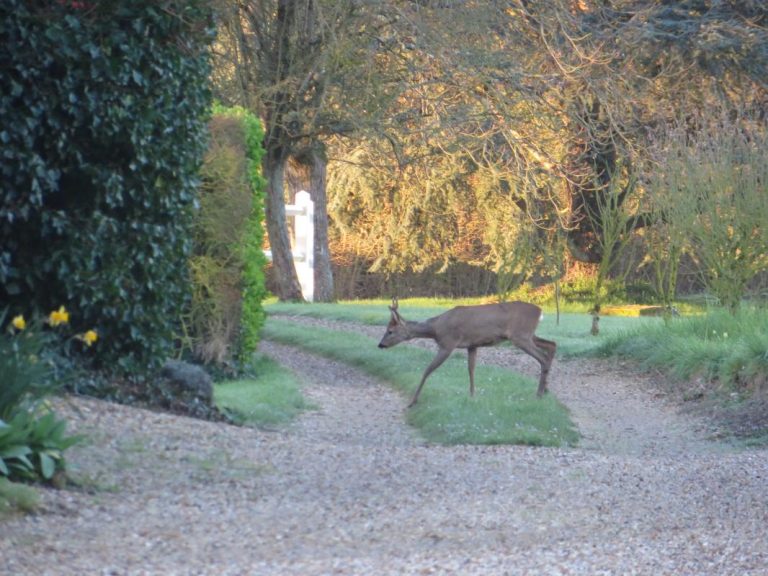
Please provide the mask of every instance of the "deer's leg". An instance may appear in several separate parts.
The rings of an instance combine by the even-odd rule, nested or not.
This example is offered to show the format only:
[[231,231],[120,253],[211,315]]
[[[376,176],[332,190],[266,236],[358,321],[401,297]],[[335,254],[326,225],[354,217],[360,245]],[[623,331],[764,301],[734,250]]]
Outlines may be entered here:
[[534,336],[529,340],[515,342],[516,346],[534,358],[540,363],[541,371],[537,395],[540,397],[547,392],[547,378],[552,360],[554,356],[556,344],[555,343]]
[[533,340],[537,347],[541,348],[545,350],[547,354],[549,363],[551,366],[551,363],[554,358],[557,346],[555,342],[543,339],[538,337],[534,335]]
[[470,396],[474,396],[475,392],[474,379],[474,372],[476,360],[477,351],[477,347],[469,347],[468,350],[468,362],[470,385]]
[[432,361],[425,371],[422,377],[419,385],[409,405],[408,406],[409,408],[416,404],[421,391],[428,376],[444,362],[450,355],[453,349],[440,348],[436,357]]
[[544,350],[547,356],[544,364],[542,364],[542,371],[539,388],[537,392],[537,396],[542,396],[547,390],[547,379],[550,368],[556,352],[557,344],[554,342],[540,338],[534,335],[533,340],[537,347]]

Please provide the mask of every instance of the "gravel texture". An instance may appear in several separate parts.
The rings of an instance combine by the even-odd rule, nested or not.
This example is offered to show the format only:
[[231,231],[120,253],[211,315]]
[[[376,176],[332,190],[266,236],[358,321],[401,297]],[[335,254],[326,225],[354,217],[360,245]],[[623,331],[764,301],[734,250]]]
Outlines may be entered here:
[[[765,451],[738,448],[707,438],[711,431],[704,423],[683,415],[650,383],[614,364],[557,360],[551,376],[551,389],[570,409],[585,438],[578,448],[555,449],[508,446],[439,446],[428,444],[402,422],[407,399],[355,370],[272,343],[263,343],[263,350],[293,369],[304,382],[306,395],[317,406],[282,431],[251,430],[79,398],[66,399],[60,407],[77,430],[89,434],[90,442],[69,452],[70,469],[81,487],[43,491],[43,508],[37,515],[16,517],[0,524],[0,575],[310,575],[417,574],[500,575],[537,574],[768,575],[768,467]],[[500,364],[535,377],[536,362],[508,349],[483,349],[477,361]],[[384,330],[339,325],[376,336]],[[439,385],[439,369],[426,385]],[[382,351],[396,359],[397,349]]]

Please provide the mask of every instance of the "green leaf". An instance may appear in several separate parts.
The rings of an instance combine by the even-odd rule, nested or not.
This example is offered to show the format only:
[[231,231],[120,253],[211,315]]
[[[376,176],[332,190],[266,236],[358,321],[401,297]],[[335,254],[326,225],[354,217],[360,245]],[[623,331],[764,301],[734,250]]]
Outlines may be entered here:
[[56,469],[56,461],[48,454],[43,452],[39,454],[40,466],[41,473],[44,479],[49,480],[53,477]]
[[32,449],[28,446],[12,446],[1,451],[0,452],[0,458],[9,459],[15,458],[18,459],[24,459],[28,455],[33,453]]

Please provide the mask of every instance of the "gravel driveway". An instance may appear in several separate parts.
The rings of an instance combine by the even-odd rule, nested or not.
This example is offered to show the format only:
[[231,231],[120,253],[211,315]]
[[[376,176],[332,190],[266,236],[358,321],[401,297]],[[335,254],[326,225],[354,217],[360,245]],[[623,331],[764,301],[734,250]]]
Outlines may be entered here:
[[[253,430],[151,412],[80,398],[67,400],[61,407],[76,428],[90,434],[91,444],[71,450],[68,462],[81,488],[44,492],[42,513],[0,523],[0,574],[38,575],[145,574],[174,575],[541,574],[768,575],[768,468],[765,451],[740,449],[706,439],[706,426],[680,414],[639,377],[626,374],[619,366],[577,361],[555,363],[550,388],[570,409],[585,438],[579,448],[557,449],[508,446],[434,446],[426,443],[402,422],[407,399],[348,367],[266,342],[262,350],[293,368],[305,383],[305,393],[317,407],[281,431]],[[506,365],[534,377],[536,363],[507,349],[482,350],[477,361]],[[439,370],[428,383],[439,386]],[[374,335],[381,331],[357,327]]]

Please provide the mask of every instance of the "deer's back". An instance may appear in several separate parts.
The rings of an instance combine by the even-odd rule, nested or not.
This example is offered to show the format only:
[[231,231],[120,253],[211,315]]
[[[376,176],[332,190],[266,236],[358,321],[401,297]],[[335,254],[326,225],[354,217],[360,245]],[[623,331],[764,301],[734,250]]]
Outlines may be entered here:
[[429,321],[433,326],[437,335],[437,341],[446,345],[461,348],[477,346],[491,346],[503,340],[532,335],[538,325],[542,310],[537,306],[523,302],[507,302],[472,306],[458,306]]

